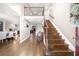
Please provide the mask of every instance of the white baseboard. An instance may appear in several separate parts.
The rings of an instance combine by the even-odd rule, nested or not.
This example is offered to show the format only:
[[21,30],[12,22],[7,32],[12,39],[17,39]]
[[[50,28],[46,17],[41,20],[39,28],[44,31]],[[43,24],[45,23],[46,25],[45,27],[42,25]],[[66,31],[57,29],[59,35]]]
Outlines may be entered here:
[[25,39],[20,40],[20,43],[22,43],[30,37],[26,37]]
[[52,20],[50,20],[51,22],[55,27],[58,32],[62,37],[65,41],[65,43],[69,44],[69,48],[73,51],[75,51],[75,48],[72,44],[67,38],[60,30],[56,25],[57,24],[54,24]]

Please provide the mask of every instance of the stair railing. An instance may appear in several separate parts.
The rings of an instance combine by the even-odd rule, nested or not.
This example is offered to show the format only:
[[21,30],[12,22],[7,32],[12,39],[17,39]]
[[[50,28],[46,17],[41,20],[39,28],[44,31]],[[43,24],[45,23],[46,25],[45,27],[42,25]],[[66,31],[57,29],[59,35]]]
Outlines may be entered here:
[[45,54],[48,55],[48,51],[47,53],[48,49],[48,26],[46,20],[44,20],[44,43],[45,49],[44,47],[45,51]]

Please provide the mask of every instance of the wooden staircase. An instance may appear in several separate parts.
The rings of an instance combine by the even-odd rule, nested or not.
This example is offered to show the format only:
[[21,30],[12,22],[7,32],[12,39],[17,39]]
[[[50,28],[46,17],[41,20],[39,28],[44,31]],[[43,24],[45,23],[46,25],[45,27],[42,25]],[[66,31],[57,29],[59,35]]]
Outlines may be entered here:
[[50,56],[73,56],[74,54],[74,52],[73,51],[69,49],[69,45],[64,42],[66,41],[62,39],[62,36],[60,36],[56,29],[49,20],[46,20],[47,25],[48,25],[47,31],[48,37],[47,35],[48,41],[48,52]]

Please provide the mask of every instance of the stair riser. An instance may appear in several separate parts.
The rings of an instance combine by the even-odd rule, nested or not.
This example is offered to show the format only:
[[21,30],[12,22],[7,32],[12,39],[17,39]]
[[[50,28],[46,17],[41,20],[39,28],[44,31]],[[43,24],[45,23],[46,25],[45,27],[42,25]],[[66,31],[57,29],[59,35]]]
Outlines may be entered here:
[[62,39],[62,37],[60,36],[48,36],[49,41],[50,40],[57,39]]
[[53,44],[51,43],[56,44],[64,44],[64,42],[51,42],[48,44]]
[[58,45],[54,46],[52,45],[50,46],[49,47],[49,48],[55,50],[53,49],[58,50],[62,50],[60,49],[67,50],[68,49],[68,45]]
[[49,50],[62,50],[60,49],[64,50],[68,50],[68,48],[66,47],[60,47],[62,48],[56,47],[57,48],[51,47],[53,48],[49,48]]
[[52,28],[48,28],[48,32],[52,32],[50,31],[55,32],[56,32],[58,31],[54,28],[50,29]]
[[72,52],[52,52],[52,55],[55,56],[73,56],[75,54]]
[[59,33],[55,33],[57,32],[53,33],[48,33],[48,36],[60,36]]
[[57,40],[59,41],[55,40],[51,40],[47,42],[49,42],[49,44],[64,44],[64,40]]
[[59,47],[61,48],[58,47],[54,48],[53,49],[51,48],[49,49],[56,50],[62,50],[60,49],[64,50],[68,50],[68,47]]
[[57,33],[57,30],[48,30],[48,33]]
[[50,26],[49,24],[48,29],[57,29],[55,28],[54,28],[51,24]]
[[49,27],[53,27],[50,22],[49,24],[48,22],[49,26],[48,24]]
[[55,33],[57,32],[53,33],[47,33],[52,36],[57,36],[58,35],[59,37],[59,33]]

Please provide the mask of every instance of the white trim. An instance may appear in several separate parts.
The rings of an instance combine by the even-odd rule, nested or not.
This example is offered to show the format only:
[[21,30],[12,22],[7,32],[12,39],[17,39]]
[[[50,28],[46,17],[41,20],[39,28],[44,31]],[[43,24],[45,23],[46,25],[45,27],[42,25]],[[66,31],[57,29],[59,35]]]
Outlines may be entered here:
[[20,40],[20,43],[24,42],[26,39],[22,39],[24,40]]
[[20,40],[20,43],[22,43],[30,37],[26,37],[25,39]]
[[75,47],[73,46],[71,42],[69,42],[68,38],[64,35],[56,25],[57,24],[54,24],[52,20],[50,20],[51,22],[55,27],[58,32],[62,37],[65,41],[65,43],[69,44],[69,48],[74,51],[75,51]]

